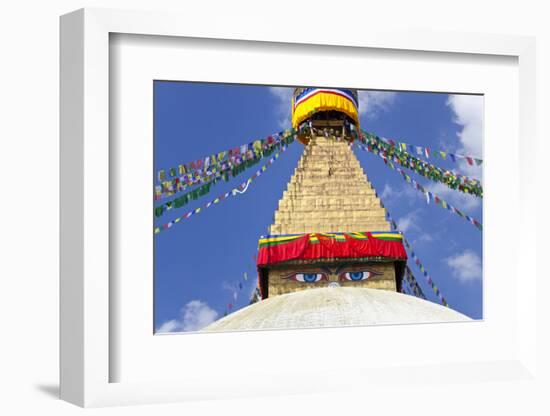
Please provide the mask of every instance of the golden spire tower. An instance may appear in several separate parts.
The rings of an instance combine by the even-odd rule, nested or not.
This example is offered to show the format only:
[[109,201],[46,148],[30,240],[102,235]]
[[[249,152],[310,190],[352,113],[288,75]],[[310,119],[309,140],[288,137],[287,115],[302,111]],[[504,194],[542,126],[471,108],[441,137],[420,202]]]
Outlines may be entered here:
[[390,225],[386,218],[385,210],[346,140],[338,140],[333,137],[313,136],[307,145],[275,213],[274,221],[269,230],[272,235],[284,234],[371,231],[390,231]]
[[[263,298],[322,286],[365,287],[399,291],[406,257],[399,234],[391,233],[385,210],[351,149],[351,145],[358,129],[357,92],[352,90],[309,88],[296,88],[292,102],[293,116],[293,127],[299,131],[300,141],[305,144],[304,152],[274,215],[274,222],[269,228],[269,236],[259,242],[271,253],[260,252],[261,259],[267,263],[260,265],[260,283]],[[364,244],[357,251],[356,239],[373,240],[380,237],[381,242],[387,239],[399,240],[384,243],[392,246],[389,253],[368,250]],[[314,256],[315,247],[303,248],[309,235],[308,245],[318,243],[326,249]],[[303,255],[295,255],[297,250],[302,250]],[[281,250],[289,252],[280,257]]]
[[359,124],[358,113],[358,95],[356,90],[348,89],[304,88],[296,88],[292,99],[292,122],[295,129],[301,130],[299,137],[306,147],[275,214],[275,222],[270,228],[270,234],[316,233],[323,232],[390,231],[390,225],[385,218],[385,212],[357,159],[350,148],[353,139],[352,134]]

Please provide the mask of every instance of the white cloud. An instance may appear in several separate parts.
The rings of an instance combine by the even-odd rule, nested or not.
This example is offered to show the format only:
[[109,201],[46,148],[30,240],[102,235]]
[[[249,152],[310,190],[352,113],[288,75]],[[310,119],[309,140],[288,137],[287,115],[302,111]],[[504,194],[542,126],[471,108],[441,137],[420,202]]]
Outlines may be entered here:
[[384,201],[393,197],[396,193],[392,186],[386,183],[382,192],[380,195],[380,198]]
[[420,227],[417,225],[418,219],[418,215],[417,211],[411,211],[406,215],[400,218],[395,222],[397,222],[398,230],[404,233],[408,231],[417,229]]
[[358,91],[359,105],[359,114],[371,119],[376,118],[379,114],[388,110],[393,104],[397,96],[395,92],[379,91],[362,91]]
[[406,201],[409,207],[415,207],[419,200],[425,203],[426,199],[424,194],[408,184],[404,184],[404,185],[397,193],[398,197]]
[[416,242],[430,242],[434,241],[434,239],[432,235],[426,233],[422,233],[415,241]]
[[469,282],[482,279],[482,266],[480,257],[474,252],[468,249],[463,252],[450,257],[445,260],[446,264],[451,268],[452,275],[462,282]]
[[198,331],[216,320],[218,316],[218,312],[208,306],[208,304],[199,300],[192,300],[185,305],[180,311],[180,318],[164,322],[156,331],[160,333],[190,331]]
[[215,321],[218,315],[218,312],[211,308],[204,302],[198,300],[194,300],[187,303],[184,308],[183,315],[182,327],[184,331],[196,331]]
[[382,202],[385,204],[389,201],[398,201],[402,204],[405,203],[412,207],[417,201],[415,199],[419,197],[425,200],[425,197],[420,193],[407,184],[403,184],[403,186],[394,187],[387,183],[386,183],[383,188],[381,193],[377,193]]
[[[458,144],[456,153],[474,157],[483,158],[483,110],[484,100],[483,96],[473,95],[449,95],[447,102],[453,113],[454,117],[453,121],[463,128],[457,135]],[[476,165],[470,166],[465,160],[459,161],[459,167],[464,174],[475,177],[481,180],[482,171],[481,167]]]
[[411,185],[407,183],[403,183],[402,187],[396,190],[396,197],[407,202],[410,207],[414,207],[418,202],[420,200],[425,203],[426,199],[424,194],[411,186]]
[[178,320],[171,320],[164,322],[157,330],[157,332],[162,333],[173,332],[177,332],[181,325],[180,324]]
[[279,128],[284,129],[291,127],[291,114],[292,98],[294,89],[286,87],[269,87],[269,91],[276,99],[277,103],[275,109],[275,111]]

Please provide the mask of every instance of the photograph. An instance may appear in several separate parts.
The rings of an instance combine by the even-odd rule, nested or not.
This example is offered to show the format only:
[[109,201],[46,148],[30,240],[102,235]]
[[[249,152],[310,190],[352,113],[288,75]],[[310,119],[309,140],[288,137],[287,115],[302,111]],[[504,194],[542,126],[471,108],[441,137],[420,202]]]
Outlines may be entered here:
[[355,326],[438,323],[483,320],[483,95],[421,91],[370,90],[324,86],[284,86],[153,80],[154,187],[152,204],[154,252],[154,334],[168,334],[348,327]]
[[[21,0],[2,3],[2,176],[6,191],[2,214],[2,373],[0,416],[82,416],[89,408],[92,416],[271,416],[361,414],[550,416],[550,305],[545,296],[550,290],[545,261],[548,243],[547,157],[550,153],[550,25],[546,2],[465,1],[452,7],[438,0],[362,2],[352,1],[172,1],[89,0],[85,2]],[[27,193],[25,202],[11,198]]]

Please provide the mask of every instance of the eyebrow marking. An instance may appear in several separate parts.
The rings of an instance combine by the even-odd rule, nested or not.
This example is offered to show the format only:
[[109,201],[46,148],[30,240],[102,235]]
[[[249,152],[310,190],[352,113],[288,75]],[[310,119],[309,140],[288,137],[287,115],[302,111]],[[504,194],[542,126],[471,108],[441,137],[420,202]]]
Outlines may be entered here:
[[323,271],[329,274],[338,274],[344,269],[350,267],[350,264],[344,263],[346,264],[342,264],[334,268],[330,268],[325,266],[320,268]]
[[335,270],[334,274],[338,274],[345,268],[349,267],[349,264],[343,264],[339,266],[338,266]]

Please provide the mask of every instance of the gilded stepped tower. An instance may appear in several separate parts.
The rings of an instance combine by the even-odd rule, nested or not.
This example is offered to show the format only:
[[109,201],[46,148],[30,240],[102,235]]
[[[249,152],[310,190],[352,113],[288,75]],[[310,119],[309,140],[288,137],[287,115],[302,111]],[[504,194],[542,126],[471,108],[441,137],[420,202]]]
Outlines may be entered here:
[[292,108],[294,129],[299,132],[298,138],[306,147],[274,215],[274,222],[269,228],[269,237],[261,239],[258,261],[262,299],[266,298],[321,287],[337,287],[370,288],[400,291],[406,255],[399,233],[390,232],[390,224],[386,220],[385,210],[350,147],[358,132],[358,98],[356,90],[312,88],[296,88],[294,94]]
[[[274,222],[269,229],[270,235],[348,233],[369,231],[373,232],[390,231],[390,225],[386,218],[386,212],[352,151],[348,140],[316,135],[309,138],[303,154],[274,215]],[[363,287],[396,291],[400,290],[404,262],[396,262],[391,258],[374,261],[354,258],[345,261],[325,259],[324,261],[293,261],[274,264],[263,273],[262,291],[265,298],[331,284],[345,287]],[[330,271],[322,281],[306,284],[287,277],[290,275],[304,273],[312,274],[321,268]],[[373,273],[368,280],[348,281],[338,278],[336,269],[345,265],[345,270],[358,273]]]
[[346,141],[339,141],[321,136],[316,136],[311,139],[302,156],[275,213],[274,223],[270,228],[270,234],[274,235],[287,234],[367,231],[390,231],[390,225],[385,218],[385,211],[375,193],[358,161]]

